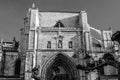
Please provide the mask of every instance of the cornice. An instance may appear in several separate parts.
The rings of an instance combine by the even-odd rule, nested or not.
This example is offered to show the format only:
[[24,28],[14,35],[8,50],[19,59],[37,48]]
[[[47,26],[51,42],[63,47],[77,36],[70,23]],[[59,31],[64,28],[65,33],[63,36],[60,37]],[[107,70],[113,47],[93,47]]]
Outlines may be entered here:
[[[47,52],[73,52],[73,50],[71,49],[36,49],[36,51],[37,51],[40,52],[38,51]],[[34,49],[28,49],[27,52],[34,52]]]

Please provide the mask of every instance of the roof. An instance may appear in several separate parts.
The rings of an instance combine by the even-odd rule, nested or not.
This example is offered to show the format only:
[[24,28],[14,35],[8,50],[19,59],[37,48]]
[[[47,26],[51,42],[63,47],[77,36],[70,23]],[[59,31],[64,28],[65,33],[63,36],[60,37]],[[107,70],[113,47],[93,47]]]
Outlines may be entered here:
[[72,16],[74,17],[65,18],[61,20],[60,20],[64,25],[66,27],[77,27],[79,24],[79,16]]
[[40,25],[43,27],[52,27],[59,21],[61,21],[65,27],[68,26],[66,27],[71,26],[76,26],[78,24],[79,20],[79,14],[81,13],[77,12],[63,12],[65,11],[61,12],[63,11],[59,12],[55,11],[56,12],[51,11],[51,12],[42,11],[44,12],[39,12]]
[[39,12],[45,12],[58,13],[75,13],[79,14],[81,12],[79,11],[65,11],[61,10],[63,11],[57,10],[39,10]]

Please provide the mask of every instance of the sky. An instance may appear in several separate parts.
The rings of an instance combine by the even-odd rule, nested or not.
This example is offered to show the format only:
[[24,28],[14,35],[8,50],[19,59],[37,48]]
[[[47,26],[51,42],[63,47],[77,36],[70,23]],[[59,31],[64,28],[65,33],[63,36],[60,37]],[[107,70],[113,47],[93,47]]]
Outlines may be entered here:
[[0,0],[0,39],[3,38],[5,42],[6,41],[12,41],[14,36],[18,42],[20,39],[20,29],[23,28],[24,22],[24,20],[23,20],[26,15],[28,9],[32,7],[32,3],[35,3],[36,7],[40,9],[41,10],[49,10],[66,11],[78,11],[85,10],[87,12],[88,16],[88,23],[92,26],[98,29],[102,29],[108,30],[109,27],[112,27],[113,31],[113,33],[119,30],[120,30],[120,0]]

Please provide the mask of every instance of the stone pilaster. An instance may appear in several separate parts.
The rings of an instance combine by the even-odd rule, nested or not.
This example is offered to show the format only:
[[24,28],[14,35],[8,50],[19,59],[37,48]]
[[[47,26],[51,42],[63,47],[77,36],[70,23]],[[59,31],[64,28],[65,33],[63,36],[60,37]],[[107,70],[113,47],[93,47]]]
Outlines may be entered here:
[[[1,48],[0,50],[0,76],[2,73],[2,60],[3,54],[2,56],[3,53]],[[1,46],[0,45],[0,47],[1,47]]]
[[31,69],[32,71],[33,61],[32,63],[33,59],[33,52],[28,52],[27,51],[26,56],[25,69],[25,80],[32,80],[31,76],[32,72]]

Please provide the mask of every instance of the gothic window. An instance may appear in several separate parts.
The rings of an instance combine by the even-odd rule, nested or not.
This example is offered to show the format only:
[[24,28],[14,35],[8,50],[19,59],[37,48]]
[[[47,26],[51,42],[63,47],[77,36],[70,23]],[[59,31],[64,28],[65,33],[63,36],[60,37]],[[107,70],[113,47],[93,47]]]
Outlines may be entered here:
[[58,48],[62,48],[62,40],[59,40],[58,43]]
[[47,48],[51,48],[51,41],[48,41],[47,44]]
[[72,40],[71,42],[70,40],[68,44],[69,48],[73,48]]

